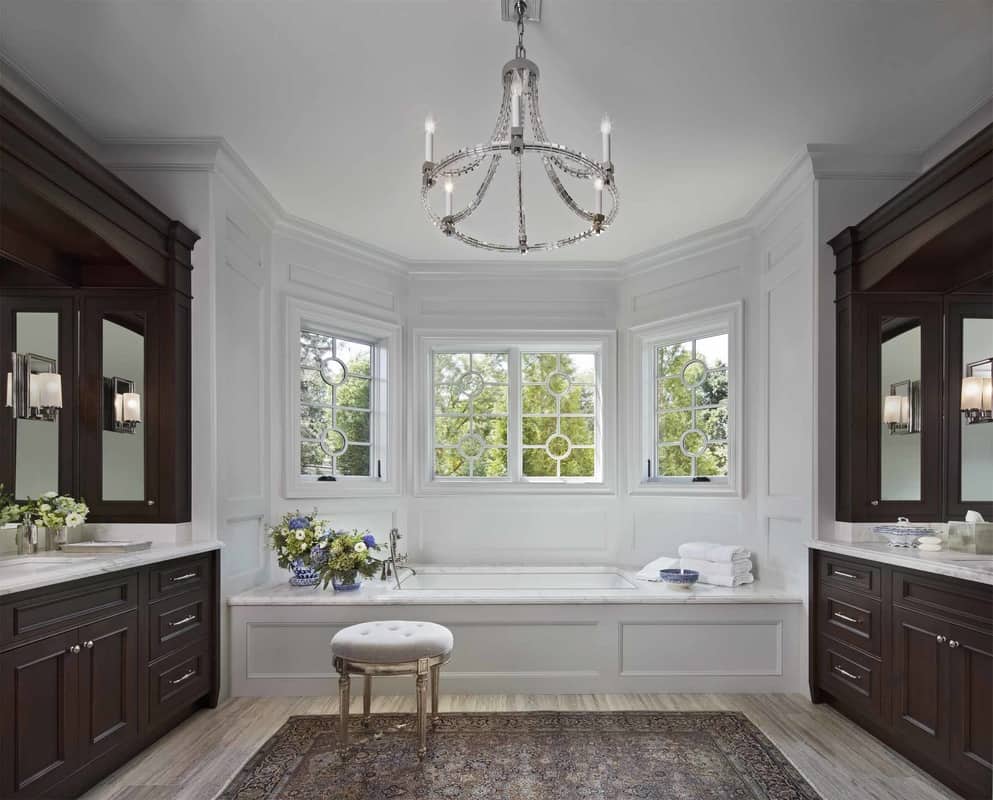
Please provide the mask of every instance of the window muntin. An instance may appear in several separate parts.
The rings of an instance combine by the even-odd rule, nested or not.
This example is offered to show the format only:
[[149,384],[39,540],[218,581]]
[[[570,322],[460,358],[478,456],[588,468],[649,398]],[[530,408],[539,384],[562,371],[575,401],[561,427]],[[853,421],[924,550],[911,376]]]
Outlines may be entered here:
[[300,448],[299,473],[301,477],[313,479],[323,476],[368,478],[373,476],[373,450],[375,393],[373,388],[375,369],[376,348],[371,344],[333,335],[304,327],[300,332]]
[[521,470],[523,478],[595,478],[597,463],[597,382],[596,357],[595,353],[539,352],[521,352],[521,391],[522,445]]
[[729,411],[728,407],[729,333],[724,332],[708,336],[658,344],[654,348],[654,367],[656,396],[655,435],[656,477],[661,480],[726,481],[729,473]]
[[434,352],[432,357],[433,383],[434,476],[444,478],[506,478],[508,474],[508,407],[509,391],[508,352]]

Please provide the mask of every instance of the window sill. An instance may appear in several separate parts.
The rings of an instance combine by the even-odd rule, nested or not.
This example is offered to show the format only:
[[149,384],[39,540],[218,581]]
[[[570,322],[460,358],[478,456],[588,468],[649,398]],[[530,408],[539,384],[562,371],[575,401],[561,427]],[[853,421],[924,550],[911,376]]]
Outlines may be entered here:
[[722,484],[712,483],[691,483],[681,484],[641,481],[630,488],[628,494],[632,496],[665,496],[694,497],[728,497],[739,498],[743,495],[737,486],[726,483]]
[[285,488],[285,499],[371,497],[399,496],[401,492],[397,481],[384,481],[340,480],[338,481],[322,481],[294,482]]
[[615,495],[616,491],[613,486],[603,483],[553,482],[499,482],[489,483],[453,480],[449,481],[439,480],[422,483],[415,492],[415,496],[424,497],[428,496],[479,495],[575,495],[604,496]]

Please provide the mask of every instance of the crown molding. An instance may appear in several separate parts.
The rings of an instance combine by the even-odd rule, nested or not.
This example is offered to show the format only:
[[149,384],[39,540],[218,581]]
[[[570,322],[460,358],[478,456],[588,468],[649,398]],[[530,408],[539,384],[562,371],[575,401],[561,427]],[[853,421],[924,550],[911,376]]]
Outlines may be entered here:
[[617,282],[621,277],[617,262],[586,262],[578,261],[556,262],[529,262],[525,259],[514,260],[444,261],[406,260],[407,273],[410,277],[423,280],[456,278],[471,279],[504,279],[525,280],[569,277],[589,281]]
[[993,94],[987,94],[976,103],[970,109],[963,117],[958,124],[942,135],[923,151],[922,160],[922,171],[926,171],[949,155],[985,128],[993,124]]
[[752,238],[751,224],[747,216],[706,229],[645,252],[620,262],[619,273],[624,278],[636,277],[662,269],[689,258],[702,255],[740,243],[749,242]]
[[922,156],[920,152],[910,153],[892,150],[844,145],[816,144],[809,144],[806,149],[811,165],[813,175],[817,180],[830,179],[914,179],[920,175]]
[[283,212],[282,216],[277,220],[273,230],[274,235],[280,235],[301,241],[335,255],[357,261],[367,266],[379,269],[396,276],[405,276],[409,274],[408,260],[391,252],[338,232],[310,220]]

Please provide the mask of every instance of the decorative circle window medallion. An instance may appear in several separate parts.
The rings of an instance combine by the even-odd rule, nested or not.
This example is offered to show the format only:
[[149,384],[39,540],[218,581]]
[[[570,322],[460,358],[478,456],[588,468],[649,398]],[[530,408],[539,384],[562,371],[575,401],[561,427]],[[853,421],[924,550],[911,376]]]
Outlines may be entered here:
[[463,457],[470,460],[474,460],[480,457],[483,453],[486,444],[484,439],[478,433],[467,433],[460,438],[456,447],[458,453]]
[[702,385],[706,378],[707,374],[707,368],[705,363],[699,359],[694,358],[686,363],[683,367],[681,373],[680,378],[683,384],[688,388],[696,388]]
[[561,461],[570,455],[572,448],[572,442],[565,434],[559,433],[554,433],[546,440],[545,449],[549,457],[557,461]]
[[479,371],[471,370],[461,376],[457,381],[456,385],[460,394],[470,399],[477,397],[485,389],[485,380],[483,376]]
[[349,443],[346,435],[339,429],[334,426],[325,430],[320,434],[319,443],[322,450],[328,455],[334,457],[340,456],[347,450]]
[[705,432],[694,428],[685,431],[680,438],[679,445],[682,452],[688,457],[699,457],[704,454],[709,443],[708,437]]
[[345,363],[341,359],[336,356],[330,355],[319,355],[320,373],[323,381],[328,385],[335,387],[339,386],[344,383],[348,376],[348,369]]
[[555,397],[561,397],[567,393],[572,384],[571,380],[568,375],[560,371],[554,371],[547,378],[545,384],[547,391]]

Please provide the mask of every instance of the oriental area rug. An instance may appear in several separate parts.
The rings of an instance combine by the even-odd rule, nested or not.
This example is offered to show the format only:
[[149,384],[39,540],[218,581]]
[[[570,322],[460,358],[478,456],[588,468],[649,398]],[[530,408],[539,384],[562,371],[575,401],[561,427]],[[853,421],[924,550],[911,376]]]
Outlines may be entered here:
[[247,763],[218,797],[223,800],[816,800],[819,796],[775,746],[740,712],[528,712],[524,713],[446,713],[429,733],[427,756],[418,762],[415,728],[412,715],[374,714],[368,730],[353,716],[349,748],[343,755],[337,751],[336,716],[292,716]]

